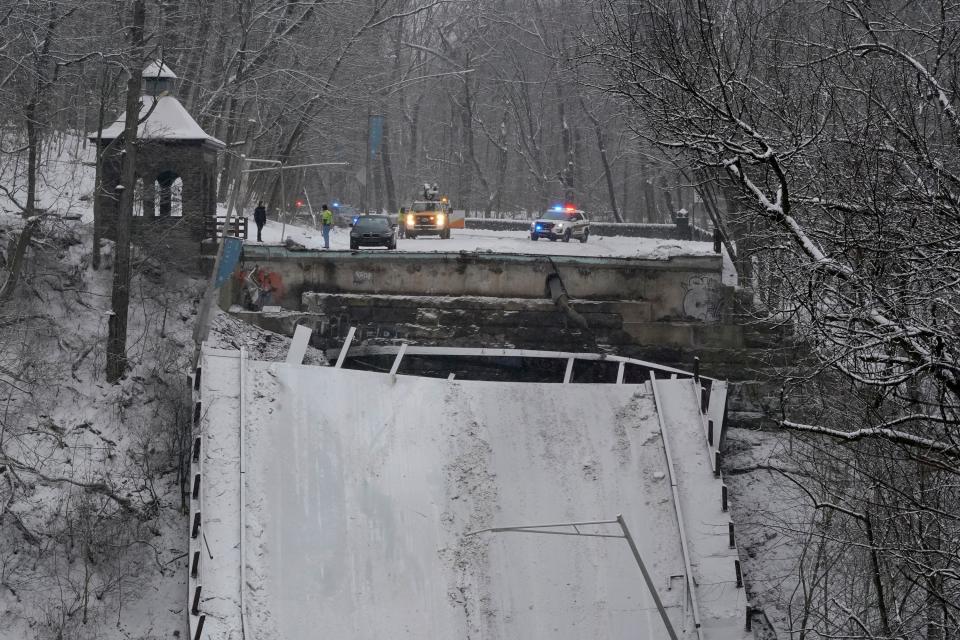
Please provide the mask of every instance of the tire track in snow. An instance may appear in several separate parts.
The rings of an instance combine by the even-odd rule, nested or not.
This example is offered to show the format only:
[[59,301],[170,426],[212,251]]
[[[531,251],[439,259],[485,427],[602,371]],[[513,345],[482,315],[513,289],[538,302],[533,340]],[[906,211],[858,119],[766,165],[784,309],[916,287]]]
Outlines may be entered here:
[[489,556],[489,542],[485,536],[465,536],[468,532],[490,526],[500,498],[495,475],[489,471],[493,448],[485,438],[485,427],[475,420],[470,406],[462,404],[453,409],[457,400],[457,384],[453,382],[444,397],[445,410],[454,415],[465,412],[467,428],[462,433],[449,433],[449,461],[443,470],[448,507],[441,516],[444,528],[455,542],[453,546],[439,550],[440,557],[451,569],[457,580],[448,590],[450,605],[462,608],[465,620],[466,639],[480,638],[495,640],[499,637],[495,622],[497,614],[490,591]]

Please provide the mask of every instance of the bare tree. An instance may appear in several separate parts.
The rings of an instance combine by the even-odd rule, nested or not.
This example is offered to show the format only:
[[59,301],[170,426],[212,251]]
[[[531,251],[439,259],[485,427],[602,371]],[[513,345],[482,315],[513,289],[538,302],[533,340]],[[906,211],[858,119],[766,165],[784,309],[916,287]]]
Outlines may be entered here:
[[839,564],[805,565],[817,578],[815,608],[793,623],[799,637],[957,637],[960,596],[956,544],[960,498],[955,488],[960,457],[960,316],[957,297],[960,205],[959,120],[952,87],[957,85],[956,6],[929,2],[900,5],[838,1],[810,1],[771,6],[763,1],[734,3],[699,0],[682,5],[606,0],[597,11],[603,34],[593,53],[612,72],[606,89],[633,111],[632,131],[671,153],[698,175],[726,174],[724,190],[737,202],[739,213],[724,215],[739,252],[759,265],[753,284],[765,306],[759,312],[794,322],[798,336],[820,359],[785,394],[779,426],[801,435],[805,446],[791,473],[809,493],[809,504],[818,514],[812,531]]
[[130,293],[131,231],[137,147],[137,133],[140,119],[142,69],[144,61],[144,27],[146,20],[145,0],[134,0],[131,10],[131,20],[128,27],[131,48],[126,93],[126,109],[123,141],[124,145],[121,172],[120,192],[115,225],[115,239],[116,253],[113,272],[112,311],[108,325],[107,356],[106,373],[108,382],[116,382],[125,374],[127,367],[127,321]]

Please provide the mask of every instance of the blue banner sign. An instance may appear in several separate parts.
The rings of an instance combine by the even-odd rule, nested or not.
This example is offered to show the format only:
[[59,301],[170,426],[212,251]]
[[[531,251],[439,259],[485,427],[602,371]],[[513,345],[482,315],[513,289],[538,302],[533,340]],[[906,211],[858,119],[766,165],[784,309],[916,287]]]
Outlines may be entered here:
[[378,152],[383,138],[384,120],[384,115],[371,115],[369,121],[369,140],[370,154],[371,158],[376,158]]
[[221,287],[230,277],[238,263],[242,249],[243,241],[241,238],[233,237],[227,237],[223,239],[225,243],[223,254],[217,273],[215,283],[215,288]]

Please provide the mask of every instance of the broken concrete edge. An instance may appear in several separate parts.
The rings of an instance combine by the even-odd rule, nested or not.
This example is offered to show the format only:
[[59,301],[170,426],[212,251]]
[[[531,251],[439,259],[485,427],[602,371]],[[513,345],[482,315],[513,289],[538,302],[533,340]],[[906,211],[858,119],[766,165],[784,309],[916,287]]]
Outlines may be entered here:
[[319,250],[315,249],[293,250],[277,245],[263,245],[245,244],[242,259],[247,260],[344,261],[366,262],[372,259],[384,261],[419,262],[426,260],[463,260],[555,263],[559,265],[582,266],[613,265],[620,267],[637,267],[668,268],[680,266],[696,266],[697,268],[720,271],[723,260],[721,255],[710,253],[689,255],[641,256],[580,256],[515,253],[504,253],[488,251],[465,251],[453,252],[431,251],[406,251],[383,254],[345,250]]

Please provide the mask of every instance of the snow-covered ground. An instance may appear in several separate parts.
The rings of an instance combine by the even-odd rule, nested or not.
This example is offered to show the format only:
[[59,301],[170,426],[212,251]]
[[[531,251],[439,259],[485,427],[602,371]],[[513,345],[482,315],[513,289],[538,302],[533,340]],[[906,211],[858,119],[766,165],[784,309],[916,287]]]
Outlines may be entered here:
[[[529,239],[529,234],[518,231],[496,231],[472,229],[456,229],[451,231],[451,238],[446,240],[431,236],[398,240],[397,251],[457,252],[462,251],[577,256],[664,258],[675,255],[713,255],[713,243],[703,242],[615,236],[590,236],[588,243],[541,240],[534,242]],[[311,249],[323,249],[323,239],[320,231],[304,226],[285,225],[269,219],[263,233],[264,244],[280,244],[283,239],[289,238]],[[349,250],[349,227],[335,227],[331,233],[331,250]],[[249,222],[249,242],[256,242],[256,228],[251,218]],[[385,251],[386,249],[364,248],[363,251]]]

